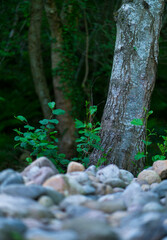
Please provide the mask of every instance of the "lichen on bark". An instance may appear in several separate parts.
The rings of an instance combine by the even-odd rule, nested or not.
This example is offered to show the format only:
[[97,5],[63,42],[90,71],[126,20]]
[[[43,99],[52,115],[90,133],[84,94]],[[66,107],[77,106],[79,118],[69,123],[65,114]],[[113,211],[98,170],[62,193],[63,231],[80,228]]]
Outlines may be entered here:
[[104,151],[94,150],[90,157],[92,163],[96,163],[98,158],[102,157],[104,153],[107,154],[107,163],[113,163],[122,168],[129,170],[134,173],[137,173],[144,165],[144,159],[135,163],[134,157],[138,151],[143,152],[144,150],[144,145],[141,139],[145,139],[146,125],[142,126],[135,126],[131,124],[132,120],[137,118],[146,119],[144,108],[149,109],[150,99],[154,88],[156,76],[156,69],[158,61],[158,42],[161,25],[161,21],[164,5],[164,1],[160,0],[149,0],[145,1],[141,0],[134,0],[132,1],[123,1],[122,7],[118,10],[117,23],[117,32],[114,57],[111,77],[107,99],[102,119],[101,128],[101,144]]

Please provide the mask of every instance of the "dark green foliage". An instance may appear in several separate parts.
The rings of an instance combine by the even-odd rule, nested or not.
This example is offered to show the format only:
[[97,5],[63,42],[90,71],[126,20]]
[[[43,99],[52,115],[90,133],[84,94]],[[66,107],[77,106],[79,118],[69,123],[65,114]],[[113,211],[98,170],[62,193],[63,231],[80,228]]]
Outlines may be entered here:
[[[60,173],[65,171],[63,167],[67,165],[70,161],[66,159],[64,154],[58,152],[58,133],[56,129],[56,125],[60,122],[56,118],[57,115],[65,114],[65,111],[60,109],[55,109],[55,102],[50,102],[48,104],[52,111],[53,115],[51,119],[44,119],[39,121],[41,126],[38,129],[30,125],[29,124],[26,118],[20,115],[15,118],[24,123],[24,127],[27,131],[26,132],[19,129],[13,129],[17,134],[14,139],[17,143],[15,147],[19,146],[23,149],[30,151],[30,156],[26,158],[27,163],[32,163],[33,159],[33,155],[36,158],[41,156],[45,156],[49,158],[56,166]],[[80,137],[76,139],[77,147],[78,157],[73,158],[72,160],[79,161],[87,167],[89,160],[89,155],[94,148],[101,149],[100,144],[101,139],[98,135],[100,129],[100,123],[93,124],[93,117],[97,110],[97,106],[92,106],[88,107],[88,102],[86,102],[86,122],[79,121],[81,120],[76,119],[75,126],[79,133]]]
[[[95,117],[95,122],[100,122],[104,105],[107,95],[108,85],[111,72],[116,34],[116,28],[113,13],[117,11],[121,3],[121,0],[107,0],[103,1],[99,0],[86,1],[80,0],[71,0],[63,1],[55,0],[60,16],[64,8],[65,15],[63,27],[63,36],[64,42],[61,61],[58,69],[53,69],[53,74],[59,74],[62,78],[62,82],[66,83],[64,90],[66,97],[71,99],[73,108],[72,113],[75,118],[80,119],[84,124],[85,114],[85,108],[84,104],[85,100],[89,100],[92,105],[98,105],[98,112]],[[0,170],[9,167],[17,169],[23,166],[19,156],[23,153],[21,148],[13,149],[14,142],[13,140],[14,136],[13,129],[23,126],[13,116],[24,115],[32,124],[36,128],[40,119],[42,119],[42,115],[39,101],[38,101],[31,75],[29,63],[28,48],[29,6],[30,1],[14,0],[1,0],[0,16],[1,28],[0,55],[0,113]],[[148,129],[154,128],[158,135],[163,136],[166,128],[167,110],[167,102],[166,98],[167,86],[167,67],[167,49],[166,45],[167,37],[167,15],[165,10],[163,21],[163,26],[160,39],[160,50],[157,80],[150,107],[154,111],[154,115],[149,118],[148,125]],[[53,89],[51,79],[50,41],[55,41],[50,38],[48,24],[44,13],[41,32],[42,42],[42,51],[45,67],[45,72],[52,99],[53,97]],[[87,22],[88,27],[89,47],[88,56],[89,72],[84,89],[82,86],[85,72],[85,60],[86,38],[85,19]],[[152,144],[148,146],[149,148],[148,158],[151,159],[159,150],[158,142],[165,144],[163,138],[158,139],[154,136],[151,136]],[[50,122],[51,126],[58,123],[56,118],[54,122]],[[32,131],[28,126],[24,129]],[[72,7],[70,12],[70,4]],[[105,156],[101,161],[105,160]]]
[[89,156],[93,149],[98,149],[102,150],[102,148],[100,146],[101,139],[100,139],[99,135],[98,135],[101,128],[99,122],[95,123],[93,121],[94,116],[97,110],[97,106],[90,106],[89,108],[89,104],[90,103],[86,102],[86,120],[87,121],[83,122],[77,119],[75,121],[75,126],[77,130],[78,128],[78,132],[80,136],[80,137],[76,139],[77,147],[78,157],[73,159],[74,160],[80,161],[84,163],[85,167],[87,167],[89,163]]
[[[148,120],[151,114],[153,114],[153,112],[152,110],[147,112],[147,111],[148,110],[144,109],[146,113],[146,119],[133,119],[130,123],[136,126],[140,126],[144,125],[144,121],[146,121],[146,140],[142,140],[145,145],[145,152],[138,152],[135,157],[136,162],[142,158],[146,158],[146,164],[147,166],[151,166],[152,165],[152,161],[163,160],[167,158],[167,136],[161,136],[157,137],[157,133],[153,130],[155,129],[150,130],[147,126]],[[151,153],[151,156],[148,151],[148,146],[151,146],[153,142],[152,142],[151,138],[156,135],[158,150],[156,153],[156,154]],[[163,139],[163,143],[160,139],[158,138],[162,138]],[[166,133],[167,133],[166,129],[165,132]],[[157,154],[158,153],[160,154]],[[135,165],[135,162],[134,163]]]
[[58,153],[58,139],[57,135],[56,126],[59,122],[56,118],[57,115],[61,115],[65,113],[66,112],[60,109],[54,109],[55,105],[55,102],[51,102],[48,104],[52,111],[53,115],[51,119],[44,119],[39,121],[39,122],[41,126],[38,128],[36,128],[30,125],[25,117],[21,116],[14,117],[19,120],[25,124],[24,127],[27,131],[23,131],[16,129],[13,130],[17,133],[17,136],[13,139],[18,142],[15,146],[15,147],[19,146],[24,149],[30,151],[30,155],[27,159],[28,163],[30,163],[33,161],[33,157],[38,158],[36,157],[44,156],[48,157],[56,166],[59,171],[63,173],[63,165],[66,165],[70,162],[66,159],[64,154]]

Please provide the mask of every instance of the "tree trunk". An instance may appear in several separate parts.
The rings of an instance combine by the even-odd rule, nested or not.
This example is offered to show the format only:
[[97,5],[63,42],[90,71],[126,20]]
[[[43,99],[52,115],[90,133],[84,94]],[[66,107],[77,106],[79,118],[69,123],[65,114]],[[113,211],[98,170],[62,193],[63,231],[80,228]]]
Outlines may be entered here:
[[66,111],[66,115],[58,116],[59,123],[57,127],[61,136],[60,135],[59,148],[60,152],[66,154],[66,158],[71,158],[74,154],[75,132],[75,128],[74,121],[70,113],[71,113],[72,107],[70,99],[67,99],[64,94],[67,90],[66,86],[64,82],[62,84],[61,79],[61,77],[56,73],[55,75],[55,72],[59,65],[61,61],[61,54],[63,41],[62,36],[62,31],[61,20],[58,14],[56,6],[54,0],[45,0],[45,9],[47,16],[50,28],[52,41],[51,46],[52,72],[53,70],[53,84],[55,97],[56,105],[57,108],[62,109]]
[[29,31],[29,43],[28,41],[29,47],[29,52],[30,62],[33,79],[35,85],[35,89],[39,99],[43,113],[45,118],[49,118],[51,114],[51,112],[48,106],[48,102],[50,102],[50,97],[48,88],[43,68],[43,63],[41,51],[41,25],[42,17],[43,5],[43,1],[41,0],[32,0],[31,3],[31,15]]
[[161,20],[164,4],[164,0],[158,0],[142,1],[136,0],[130,1],[123,1],[122,7],[118,10],[117,21],[117,33],[114,57],[113,65],[109,89],[107,100],[102,118],[101,143],[104,153],[98,150],[94,150],[90,157],[92,163],[96,163],[98,159],[106,154],[107,164],[110,163],[116,164],[118,167],[126,169],[136,174],[144,165],[144,159],[141,160],[135,163],[134,156],[139,152],[144,152],[144,145],[141,139],[145,139],[146,129],[146,123],[142,126],[135,126],[130,123],[135,118],[146,119],[144,108],[149,109],[150,98],[153,91],[156,77],[156,70],[158,59],[158,51],[159,53],[158,42],[161,25]]

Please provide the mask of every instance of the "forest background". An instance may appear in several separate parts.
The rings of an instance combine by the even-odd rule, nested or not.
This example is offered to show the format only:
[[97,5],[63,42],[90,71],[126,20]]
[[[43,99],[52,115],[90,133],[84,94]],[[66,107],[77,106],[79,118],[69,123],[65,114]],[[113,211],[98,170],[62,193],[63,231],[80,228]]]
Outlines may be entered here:
[[[66,40],[64,55],[69,60],[62,64],[61,74],[68,90],[68,97],[72,102],[72,107],[71,112],[73,117],[85,121],[85,102],[89,101],[91,105],[97,105],[98,109],[96,116],[95,121],[100,121],[107,96],[109,80],[110,80],[116,35],[116,13],[121,4],[121,0],[93,0],[89,1],[75,0],[54,0],[59,12],[65,7],[68,11],[66,28],[64,34]],[[28,45],[28,38],[30,23],[30,1],[20,0],[21,1],[11,0],[1,0],[0,15],[0,30],[1,34],[0,51],[0,84],[1,82],[0,94],[0,169],[9,168],[20,169],[25,163],[25,152],[19,148],[14,148],[15,143],[13,137],[17,134],[12,130],[22,126],[14,116],[21,115],[25,116],[32,125],[38,125],[39,120],[44,118],[33,80],[30,62],[30,55]],[[167,130],[167,94],[166,96],[167,86],[167,6],[165,6],[161,33],[159,41],[160,50],[156,84],[152,97],[150,108],[155,113],[149,117],[148,128],[154,128],[158,135],[164,135],[164,130]],[[51,43],[55,40],[51,38],[48,20],[45,12],[43,8],[41,31],[41,47],[44,66],[44,72],[49,89],[51,100],[55,101],[52,81],[51,60]],[[153,137],[153,143],[149,148],[149,158],[158,153],[157,141],[161,141],[157,137]]]

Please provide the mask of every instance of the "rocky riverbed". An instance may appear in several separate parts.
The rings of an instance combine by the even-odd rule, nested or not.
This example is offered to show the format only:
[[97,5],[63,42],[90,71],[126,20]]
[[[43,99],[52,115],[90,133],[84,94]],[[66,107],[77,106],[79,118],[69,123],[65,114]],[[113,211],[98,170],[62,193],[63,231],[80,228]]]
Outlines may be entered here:
[[0,172],[0,240],[167,240],[167,160],[154,162],[152,169],[142,171],[136,179],[131,173],[112,164],[102,168],[97,169],[94,165],[85,170],[81,164],[73,162],[69,165],[66,174],[59,174],[54,165],[46,157],[41,157],[28,166],[24,171],[20,173],[10,169]]

